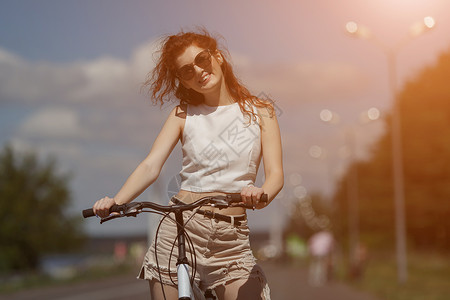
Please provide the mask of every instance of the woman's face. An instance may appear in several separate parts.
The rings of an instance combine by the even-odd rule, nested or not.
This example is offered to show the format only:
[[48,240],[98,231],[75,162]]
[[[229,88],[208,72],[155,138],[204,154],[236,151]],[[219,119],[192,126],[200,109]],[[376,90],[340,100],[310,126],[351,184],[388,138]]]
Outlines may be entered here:
[[207,93],[219,87],[222,81],[223,75],[221,67],[222,58],[218,51],[217,53],[207,52],[209,51],[194,45],[190,45],[175,61],[178,72],[178,77],[184,86],[189,89],[189,88],[203,94]]

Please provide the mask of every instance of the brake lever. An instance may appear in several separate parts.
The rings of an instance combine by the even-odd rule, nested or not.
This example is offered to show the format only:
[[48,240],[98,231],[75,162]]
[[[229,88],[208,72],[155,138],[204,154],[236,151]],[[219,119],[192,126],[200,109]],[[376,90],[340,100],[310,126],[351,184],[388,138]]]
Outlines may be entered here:
[[235,200],[229,195],[225,196],[214,196],[214,203],[209,204],[213,207],[216,207],[220,209],[231,207],[242,207],[248,209],[254,209],[254,207],[250,205],[245,204],[241,202],[234,202],[237,200]]
[[230,203],[226,202],[228,201],[222,200],[218,200],[220,201],[216,201],[216,202],[211,204],[212,207],[216,207],[220,209],[226,208],[230,207]]
[[112,214],[106,217],[102,218],[101,217],[100,224],[104,224],[102,223],[109,221],[113,219],[119,218],[123,216],[123,215],[119,213],[117,214]]
[[210,204],[211,207],[215,207],[221,209],[230,207],[230,203],[231,204],[226,196],[214,196],[214,197],[210,199],[213,200]]
[[142,204],[138,203],[129,203],[128,205],[127,203],[126,209],[123,213],[123,216],[131,216],[136,217],[136,215],[140,213],[142,210]]
[[142,205],[139,203],[131,203],[126,205],[126,210],[122,211],[118,211],[114,213],[113,213],[106,217],[101,219],[100,224],[109,221],[113,219],[124,217],[136,217],[142,210]]

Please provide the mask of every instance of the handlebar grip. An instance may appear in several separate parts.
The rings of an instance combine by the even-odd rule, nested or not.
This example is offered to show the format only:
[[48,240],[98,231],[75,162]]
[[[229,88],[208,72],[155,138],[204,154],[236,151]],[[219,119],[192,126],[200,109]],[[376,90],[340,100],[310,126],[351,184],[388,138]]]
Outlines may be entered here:
[[82,211],[83,217],[86,218],[95,216],[95,215],[92,208],[88,209],[86,209]]
[[[241,200],[241,194],[237,193],[228,195],[230,200],[230,202],[240,202]],[[260,197],[260,202],[266,203],[267,201],[268,203],[268,194],[262,194],[261,199]]]
[[[95,215],[92,208],[88,209],[86,209],[82,211],[83,217],[86,218],[95,216]],[[113,205],[110,209],[110,213],[113,212],[119,212],[123,210],[124,209],[124,205]]]

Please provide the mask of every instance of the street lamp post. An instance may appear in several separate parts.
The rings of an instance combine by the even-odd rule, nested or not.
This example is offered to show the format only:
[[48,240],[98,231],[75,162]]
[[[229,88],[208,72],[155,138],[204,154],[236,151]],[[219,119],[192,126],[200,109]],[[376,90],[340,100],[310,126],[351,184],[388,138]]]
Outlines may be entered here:
[[393,98],[392,115],[392,133],[391,137],[392,149],[392,164],[393,174],[394,194],[395,216],[396,253],[397,261],[397,271],[398,281],[401,283],[405,283],[408,277],[407,264],[406,233],[405,200],[404,190],[402,142],[400,104],[397,97],[398,97],[396,79],[396,53],[393,51],[387,53],[389,69],[389,78],[391,94]]
[[373,41],[375,45],[381,48],[387,57],[389,86],[392,99],[392,162],[394,191],[395,213],[396,249],[397,265],[397,271],[398,281],[402,283],[406,282],[408,276],[407,269],[405,211],[403,165],[401,122],[400,104],[398,100],[396,61],[398,51],[409,41],[411,37],[416,37],[435,26],[435,20],[431,17],[425,17],[423,22],[414,24],[411,28],[411,35],[395,47],[391,48],[387,47],[371,36],[368,29],[360,26],[354,22],[348,22],[346,25],[347,32],[357,37]]

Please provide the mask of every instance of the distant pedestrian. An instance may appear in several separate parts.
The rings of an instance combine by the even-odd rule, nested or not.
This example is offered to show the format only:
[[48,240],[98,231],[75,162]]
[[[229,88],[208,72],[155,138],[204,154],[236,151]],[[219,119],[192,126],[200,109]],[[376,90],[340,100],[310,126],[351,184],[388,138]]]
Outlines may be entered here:
[[331,232],[327,231],[321,231],[316,233],[309,239],[308,244],[308,249],[311,256],[310,264],[309,269],[309,283],[313,286],[320,286],[326,283],[330,275],[332,268],[332,254],[334,247],[334,238]]
[[363,244],[362,243],[358,243],[355,250],[353,255],[353,259],[351,263],[351,266],[350,275],[352,279],[359,280],[363,278],[367,263],[368,259],[368,251],[367,247]]
[[125,242],[121,241],[117,242],[116,242],[114,246],[114,257],[117,263],[122,263],[125,261],[127,254],[127,245]]

